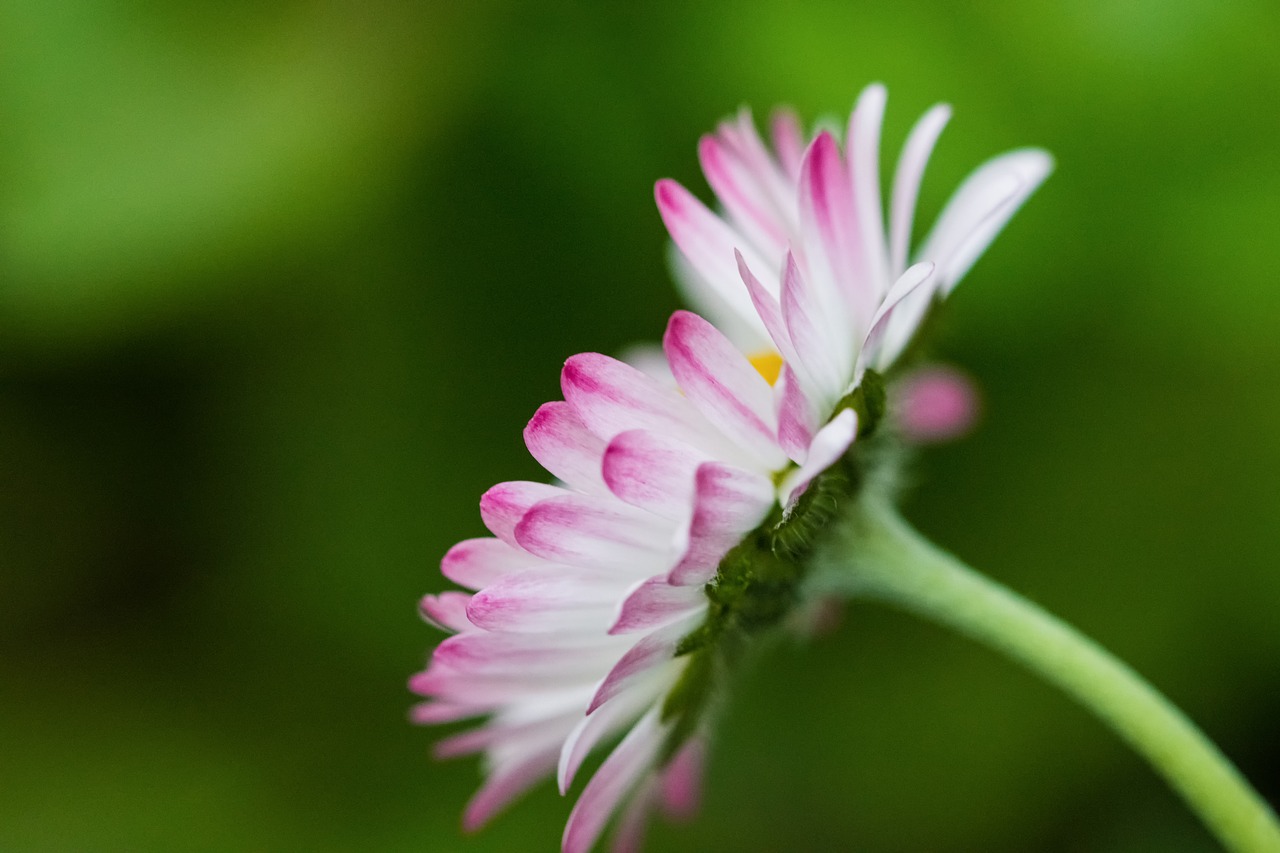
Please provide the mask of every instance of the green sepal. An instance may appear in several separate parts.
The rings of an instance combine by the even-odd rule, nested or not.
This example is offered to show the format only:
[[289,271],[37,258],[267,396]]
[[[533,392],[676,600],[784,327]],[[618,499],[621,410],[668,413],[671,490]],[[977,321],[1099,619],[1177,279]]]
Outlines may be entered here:
[[853,409],[858,417],[858,438],[865,438],[873,433],[883,418],[887,408],[887,395],[883,378],[877,371],[867,369],[857,387],[840,400],[835,409],[836,414],[845,409]]
[[712,621],[708,620],[680,640],[675,651],[675,658],[695,653],[705,648],[714,642],[719,631]]

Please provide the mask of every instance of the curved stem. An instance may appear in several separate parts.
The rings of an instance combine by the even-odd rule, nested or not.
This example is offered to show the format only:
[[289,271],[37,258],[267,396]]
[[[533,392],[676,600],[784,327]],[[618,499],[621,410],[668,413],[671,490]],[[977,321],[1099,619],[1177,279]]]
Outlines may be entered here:
[[887,506],[863,503],[835,546],[815,555],[813,584],[892,604],[949,626],[1016,659],[1084,704],[1154,766],[1229,850],[1239,853],[1280,853],[1280,824],[1268,804],[1253,790],[1236,769],[1188,718],[1126,665],[1074,629],[1027,600],[973,570],[927,541]]

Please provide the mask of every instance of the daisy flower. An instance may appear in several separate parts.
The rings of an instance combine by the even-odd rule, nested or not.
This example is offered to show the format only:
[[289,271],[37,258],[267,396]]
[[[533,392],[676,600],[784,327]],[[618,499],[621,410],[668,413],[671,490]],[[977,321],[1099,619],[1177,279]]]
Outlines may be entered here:
[[[541,406],[524,431],[527,448],[557,483],[509,482],[493,487],[481,499],[481,515],[493,537],[463,541],[444,556],[443,575],[470,591],[426,596],[423,616],[455,634],[440,644],[410,687],[426,699],[413,713],[424,724],[483,718],[479,725],[440,742],[439,755],[482,754],[487,779],[466,809],[464,824],[475,827],[553,772],[564,793],[594,746],[618,741],[583,789],[562,838],[566,853],[591,849],[617,811],[616,850],[638,848],[647,815],[657,804],[679,814],[693,807],[714,687],[744,637],[776,625],[796,609],[806,553],[832,512],[835,496],[850,494],[860,476],[848,452],[857,437],[870,434],[885,409],[879,375],[906,342],[932,296],[950,288],[1049,167],[1044,154],[1024,151],[992,162],[961,187],[914,266],[882,232],[875,165],[883,90],[872,86],[861,98],[852,122],[850,157],[824,132],[805,148],[795,126],[784,119],[775,132],[778,155],[769,154],[746,119],[702,141],[703,164],[727,211],[721,219],[669,180],[656,187],[661,214],[696,274],[704,309],[725,323],[729,334],[691,311],[673,314],[663,339],[663,379],[607,356],[590,353],[570,357],[560,377],[564,399]],[[911,135],[894,198],[895,226],[910,215],[919,174],[945,114],[934,110]]]

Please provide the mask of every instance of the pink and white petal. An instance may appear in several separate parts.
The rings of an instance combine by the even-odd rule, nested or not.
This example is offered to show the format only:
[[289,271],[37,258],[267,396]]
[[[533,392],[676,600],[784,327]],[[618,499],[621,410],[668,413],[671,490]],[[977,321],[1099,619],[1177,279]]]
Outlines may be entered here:
[[510,575],[474,595],[466,609],[466,616],[475,625],[488,631],[520,633],[598,631],[611,624],[623,588],[617,579],[600,573],[562,568],[554,572],[534,571]]
[[880,137],[887,94],[883,85],[877,83],[867,86],[861,93],[850,119],[846,143],[858,233],[861,239],[860,255],[866,282],[877,289],[876,298],[883,297],[892,281],[889,270],[881,194],[880,167]]
[[596,684],[580,684],[568,689],[528,695],[521,701],[499,709],[491,719],[504,725],[517,725],[542,719],[561,718],[568,722],[560,742],[584,715],[586,706],[594,692]]
[[684,554],[669,574],[670,583],[682,586],[702,586],[714,576],[721,559],[747,533],[754,529],[764,520],[776,500],[775,490],[770,479],[761,475],[717,463],[705,463],[697,471],[694,512],[688,527]]
[[501,810],[544,778],[555,766],[557,751],[555,745],[541,751],[526,755],[493,768],[484,783],[472,798],[464,811],[463,824],[465,830],[469,832],[477,830]]
[[653,708],[635,725],[605,761],[583,791],[569,818],[562,841],[562,853],[587,853],[597,840],[620,802],[640,781],[653,765],[665,736],[665,728],[659,720],[659,708]]
[[514,723],[499,721],[490,721],[478,727],[452,735],[437,742],[432,753],[439,759],[448,759],[483,751],[506,752],[527,750],[531,744],[561,743],[576,723],[579,714],[563,714]]
[[771,128],[774,147],[780,164],[786,176],[793,181],[798,179],[806,145],[804,133],[799,120],[795,113],[788,109],[777,109],[771,120]]
[[587,709],[587,713],[591,714],[629,688],[643,682],[655,668],[663,666],[672,661],[680,641],[701,624],[703,616],[702,612],[697,612],[655,630],[638,641],[621,657],[601,682]]
[[669,363],[682,390],[700,412],[739,448],[747,452],[751,461],[768,470],[783,466],[786,460],[777,443],[776,418],[772,408],[772,393],[769,385],[740,352],[712,325],[697,315],[687,311],[677,311],[672,316],[663,340]]
[[850,330],[845,338],[838,338],[824,319],[831,311],[819,300],[801,272],[793,254],[789,252],[786,257],[783,275],[781,310],[789,335],[797,354],[796,366],[813,382],[813,404],[824,409],[839,400],[852,376],[853,356],[843,357],[841,351],[853,349],[857,343]]
[[896,349],[897,339],[893,340],[896,348],[887,348],[883,346],[891,317],[898,308],[917,291],[927,295],[920,298],[931,298],[938,284],[935,278],[936,267],[932,262],[926,261],[908,268],[896,281],[873,318],[871,326],[863,342],[855,375],[860,377],[867,366],[883,372],[901,352]]
[[851,409],[845,409],[817,433],[810,448],[809,457],[803,465],[789,473],[780,485],[779,490],[782,503],[786,505],[816,477],[843,456],[856,437],[857,431],[857,414]]
[[476,753],[486,749],[499,735],[495,727],[489,724],[485,724],[447,737],[437,742],[432,749],[432,755],[438,760],[444,760]]
[[549,472],[572,487],[588,493],[602,493],[606,491],[601,475],[600,464],[605,443],[587,428],[569,403],[555,400],[540,407],[524,430],[524,440],[532,456]]
[[735,248],[740,250],[757,269],[766,268],[764,260],[743,236],[710,210],[678,183],[665,178],[655,185],[655,196],[660,213],[670,235],[692,266],[732,309],[750,322],[754,313],[738,282],[734,253]]
[[598,672],[608,666],[608,662],[594,661],[591,667],[601,667],[590,672],[555,672],[547,671],[510,673],[481,671],[475,673],[435,667],[413,676],[409,685],[413,692],[442,702],[447,705],[482,709],[486,712],[527,701],[531,695],[591,688],[598,679]]
[[610,847],[611,853],[641,853],[650,817],[659,799],[658,779],[654,773],[648,772],[632,793],[619,818]]
[[676,820],[687,820],[692,818],[700,809],[703,776],[705,767],[706,742],[701,735],[694,735],[687,740],[659,775],[661,801],[666,814]]
[[696,611],[704,611],[707,606],[707,597],[700,587],[671,585],[666,572],[636,584],[627,594],[618,611],[617,617],[607,633],[616,635],[654,629],[680,618],[690,616]]
[[[801,172],[799,187],[799,212],[807,280],[824,310],[822,317],[833,323],[830,334],[839,336],[842,330],[833,320],[848,313],[836,310],[847,305],[858,324],[865,323],[879,294],[875,283],[866,279],[864,251],[859,234],[860,227],[849,177],[836,140],[830,132],[824,131],[816,137],[806,153]],[[792,338],[798,349],[800,344],[793,332]]]
[[[746,266],[744,261],[739,257],[740,273],[761,319],[767,328],[777,350],[782,357],[785,367],[789,368],[794,379],[799,381],[798,386],[794,380],[789,386],[797,393],[807,386],[811,391],[821,386],[806,369],[792,342],[781,304],[765,290],[762,284]],[[799,271],[792,257],[786,261],[786,274],[798,277]],[[775,400],[782,401],[785,395],[780,393],[780,383],[775,383]],[[783,449],[790,457],[792,449],[784,442]],[[779,431],[783,427],[779,414]]]
[[[692,266],[675,245],[671,242],[668,246],[668,263],[679,291],[684,300],[699,313],[713,320],[714,324],[744,352],[755,352],[769,346],[769,336],[755,313],[745,316],[721,297]],[[662,357],[664,369],[669,373],[663,353]],[[779,284],[774,280],[773,284],[775,291]],[[623,359],[632,363],[628,357]]]
[[474,630],[475,626],[467,617],[467,609],[472,596],[467,593],[449,591],[438,594],[430,594],[423,597],[420,602],[420,614],[426,621],[445,631],[458,632]]
[[437,700],[432,700],[418,703],[410,709],[410,722],[421,725],[430,725],[454,722],[483,714],[489,713],[492,709],[486,705],[476,705],[458,704]]
[[493,683],[468,684],[465,673],[443,674],[433,671],[416,673],[409,681],[409,690],[429,699],[415,705],[410,712],[414,723],[429,724],[449,723],[481,715],[495,714],[492,719],[507,718],[518,721],[572,712],[580,716],[596,690],[598,678],[560,686],[549,686],[534,693],[526,687],[499,690]]
[[709,134],[703,136],[699,143],[698,152],[704,175],[726,212],[751,245],[766,255],[778,253],[784,249],[790,236],[783,216],[769,195],[761,176],[755,172],[724,139]]
[[553,561],[588,569],[642,577],[652,573],[670,557],[672,530],[661,519],[617,501],[606,502],[581,495],[567,495],[540,502],[526,512],[515,532],[516,540],[529,552]]
[[[408,689],[415,694],[426,697],[437,697],[438,692],[437,685],[439,680],[430,667],[428,670],[415,673],[410,677],[407,683]],[[446,707],[457,707],[460,703],[446,701],[438,703],[429,703],[433,705],[439,704],[442,709]],[[418,707],[422,707],[421,703]]]
[[514,536],[515,528],[527,510],[540,500],[571,493],[562,488],[548,484],[524,481],[514,481],[496,484],[481,496],[480,511],[483,522],[494,535],[511,546],[519,547]]
[[819,424],[818,414],[802,388],[800,380],[790,364],[785,364],[778,383],[775,387],[778,393],[778,428],[779,444],[793,462],[801,465],[808,457],[810,444]]
[[591,431],[607,442],[622,432],[637,429],[647,429],[705,448],[714,448],[723,443],[714,429],[676,389],[667,387],[633,367],[610,357],[594,353],[583,353],[568,359],[562,372],[561,383],[565,398]]
[[620,500],[665,518],[683,523],[687,520],[694,487],[694,476],[698,465],[708,460],[708,455],[688,444],[649,430],[632,430],[618,435],[609,444],[604,454],[603,471],[606,484]]
[[880,369],[886,369],[894,363],[907,348],[924,322],[929,311],[937,300],[942,282],[936,272],[926,286],[918,287],[904,297],[884,320],[876,348],[875,364],[881,365]]
[[934,106],[917,121],[906,140],[895,171],[890,212],[890,276],[900,276],[907,266],[912,228],[919,189],[926,166],[938,138],[951,117],[950,105],[940,104]]
[[782,217],[783,231],[794,232],[796,222],[794,188],[794,180],[787,175],[776,159],[770,152],[758,133],[750,109],[744,106],[739,112],[734,122],[722,122],[719,135],[731,145],[755,179],[774,202]]
[[478,538],[460,541],[446,553],[441,564],[442,575],[455,583],[473,590],[478,590],[512,573],[546,565],[545,561],[503,540],[492,538]]
[[799,361],[791,341],[777,296],[769,291],[750,269],[740,252],[735,252],[740,276],[747,289],[758,316],[784,361],[790,364]]
[[567,793],[582,763],[599,742],[608,738],[633,722],[659,699],[664,683],[656,678],[648,678],[632,686],[578,721],[571,732],[564,739],[557,768],[557,783],[561,794]]
[[493,677],[527,678],[541,684],[546,676],[553,676],[568,683],[608,668],[626,648],[625,642],[610,642],[604,636],[584,637],[568,634],[534,638],[527,634],[472,632],[452,636],[441,643],[433,653],[431,669],[425,674],[439,677],[440,682],[448,682],[454,674],[476,680]]
[[934,260],[939,266],[940,287],[944,296],[950,292],[1012,216],[1053,169],[1053,159],[1040,149],[1019,149],[999,156],[980,166],[958,188],[942,211],[920,254],[920,258]]

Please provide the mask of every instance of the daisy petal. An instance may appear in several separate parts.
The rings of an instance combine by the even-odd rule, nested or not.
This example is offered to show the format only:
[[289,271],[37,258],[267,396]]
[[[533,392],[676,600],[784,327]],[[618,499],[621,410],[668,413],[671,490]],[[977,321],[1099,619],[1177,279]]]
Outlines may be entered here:
[[[668,264],[672,271],[678,289],[686,302],[699,313],[716,318],[717,326],[745,352],[754,352],[769,345],[769,337],[755,313],[748,319],[738,310],[730,307],[723,297],[693,267],[674,243],[668,243]],[[664,370],[669,374],[663,354],[662,358]],[[770,279],[775,290],[779,284],[776,280]],[[628,357],[628,363],[634,363]]]
[[938,263],[940,286],[944,296],[950,292],[1026,199],[1052,171],[1053,161],[1047,153],[1037,149],[1022,149],[1009,152],[985,163],[972,173],[955,192],[940,215],[920,254]]
[[487,706],[474,706],[457,704],[435,700],[417,703],[410,711],[410,717],[413,722],[419,724],[438,724],[454,722],[486,713],[490,710]]
[[794,363],[798,360],[783,318],[781,307],[776,296],[769,292],[749,268],[740,252],[735,251],[735,257],[738,265],[739,275],[746,286],[754,307],[778,351],[787,363]]
[[[876,297],[877,285],[860,274],[863,269],[862,248],[859,243],[859,224],[851,185],[837,142],[829,132],[824,131],[817,136],[806,153],[800,176],[799,193],[800,221],[807,275],[819,301],[833,320],[841,304],[850,306],[855,318],[869,316]],[[798,348],[800,343],[793,333],[792,338]]]
[[616,659],[617,649],[626,647],[618,643],[581,638],[569,643],[560,635],[547,639],[531,639],[529,635],[482,632],[469,632],[449,637],[437,647],[432,657],[433,670],[428,673],[444,684],[452,673],[462,673],[473,680],[484,677],[519,678],[541,681],[544,676],[550,676],[570,682],[578,675],[598,671],[599,662]]
[[650,430],[632,430],[618,435],[609,444],[604,454],[603,469],[604,479],[615,496],[628,503],[669,519],[683,522],[688,517],[689,503],[694,487],[694,475],[699,464],[708,460],[708,456],[690,445]]
[[779,217],[779,226],[784,233],[793,230],[795,219],[793,182],[770,152],[757,131],[750,109],[744,106],[738,113],[735,120],[722,122],[719,128],[719,134],[728,144],[751,173],[765,195],[771,200]]
[[545,670],[535,673],[520,672],[515,675],[482,671],[473,673],[442,669],[433,663],[431,670],[413,675],[409,688],[417,694],[437,700],[449,706],[463,706],[490,712],[526,702],[530,696],[569,692],[586,693],[577,700],[584,704],[591,695],[591,684],[582,672],[557,673]]
[[523,548],[546,559],[597,571],[648,575],[668,557],[668,543],[662,540],[664,527],[652,517],[617,502],[606,503],[579,495],[567,495],[539,502],[527,512],[515,530],[515,536]]
[[557,749],[553,746],[543,751],[528,755],[494,769],[466,807],[463,820],[464,830],[476,831],[507,805],[529,789],[548,774],[555,765]]
[[660,778],[662,804],[667,814],[674,818],[688,820],[699,810],[706,749],[705,741],[699,736],[693,736],[685,743],[662,771]]
[[486,630],[500,632],[533,633],[597,630],[611,621],[621,586],[618,580],[595,572],[559,569],[553,573],[543,570],[511,574],[474,595],[466,608],[466,617],[475,625]]
[[663,739],[664,729],[659,720],[659,710],[655,708],[645,715],[631,730],[605,761],[585,788],[570,816],[562,841],[562,853],[587,853],[594,844],[620,802],[643,776],[655,760]]
[[625,363],[600,354],[588,353],[573,356],[566,362],[561,379],[564,396],[584,424],[606,442],[623,432],[636,429],[647,429],[700,447],[709,446],[714,448],[721,444],[714,430],[678,392]]
[[475,753],[482,750],[527,749],[530,742],[557,743],[563,740],[567,733],[576,722],[577,715],[561,715],[539,718],[519,723],[502,723],[492,722],[451,736],[436,743],[433,752],[437,758],[447,759]]
[[713,577],[720,561],[729,549],[764,520],[776,500],[772,482],[764,476],[717,463],[705,463],[697,471],[694,511],[689,526],[684,554],[669,576],[670,582],[677,585],[703,585]]
[[893,361],[913,336],[920,319],[909,329],[902,325],[898,326],[898,336],[907,335],[904,340],[893,340],[894,347],[881,346],[886,342],[886,331],[895,309],[909,299],[927,304],[935,291],[937,281],[932,281],[936,268],[934,264],[926,261],[912,266],[895,282],[878,309],[863,344],[855,376],[859,376],[867,365],[883,371]]
[[618,661],[602,681],[587,708],[587,714],[591,714],[627,689],[640,682],[653,669],[671,661],[681,640],[701,623],[701,613],[684,618],[649,633],[633,645]]
[[866,282],[875,289],[874,298],[883,297],[890,284],[881,197],[879,155],[881,130],[887,94],[883,85],[877,83],[867,86],[860,95],[850,119],[846,141],[858,233],[861,239],[861,246],[858,253],[861,258]]
[[567,793],[582,763],[594,747],[602,740],[609,737],[634,720],[648,707],[653,704],[655,696],[655,683],[641,683],[618,695],[612,700],[581,719],[565,739],[559,757],[557,772],[557,783],[561,794]]
[[706,595],[701,588],[690,586],[675,586],[670,583],[667,574],[663,573],[635,585],[623,601],[617,619],[609,630],[609,634],[621,634],[654,629],[674,620],[705,609],[707,605]]
[[514,534],[515,528],[527,510],[540,500],[570,493],[561,488],[547,484],[524,481],[513,481],[499,484],[491,488],[481,497],[480,510],[483,522],[493,534],[509,545],[518,547]]
[[477,538],[462,541],[451,548],[442,559],[441,570],[444,576],[455,583],[474,590],[480,589],[511,573],[545,564],[542,560],[502,540],[491,538]]
[[618,821],[611,843],[611,853],[641,853],[651,813],[659,797],[657,777],[652,773],[647,773],[633,792]]
[[[856,343],[852,338],[838,339],[822,319],[830,314],[816,296],[801,273],[793,253],[788,253],[785,262],[781,306],[783,318],[797,354],[797,364],[813,382],[816,395],[815,404],[821,407],[832,406],[843,393],[853,367],[852,359],[843,358],[844,351],[851,350]],[[843,363],[846,359],[850,362],[846,367]]]
[[949,105],[939,104],[930,109],[912,128],[898,161],[893,183],[890,231],[890,271],[896,277],[906,268],[913,221],[919,188],[928,161],[939,136],[950,119],[951,111]]
[[467,618],[467,608],[471,598],[470,594],[450,591],[423,597],[420,602],[420,613],[426,621],[446,631],[457,632],[471,630],[476,626]]
[[540,407],[524,430],[525,443],[533,457],[554,476],[577,489],[587,492],[600,493],[605,491],[600,469],[600,462],[605,443],[589,430],[568,403],[557,401],[547,403]]
[[737,153],[722,140],[712,135],[705,135],[699,142],[699,157],[705,177],[728,214],[748,238],[749,244],[771,254],[786,246],[788,235],[780,224],[780,217],[761,182],[759,173],[741,160]]
[[740,249],[757,270],[768,268],[763,260],[744,238],[675,181],[665,179],[656,183],[655,196],[660,214],[673,240],[693,267],[733,311],[750,325],[759,326],[748,299],[737,284],[738,280],[733,250]]
[[799,120],[793,111],[786,109],[780,109],[774,112],[771,122],[771,128],[774,147],[781,165],[786,175],[793,181],[798,178],[805,148],[804,134]]
[[816,435],[810,449],[809,457],[803,465],[789,474],[780,486],[781,501],[786,505],[816,477],[842,456],[853,442],[857,432],[857,415],[852,409],[845,409]]
[[663,342],[672,371],[685,394],[708,420],[765,468],[780,468],[786,461],[777,446],[775,417],[772,408],[772,393],[768,384],[739,351],[711,324],[691,312],[677,311],[671,318]]

